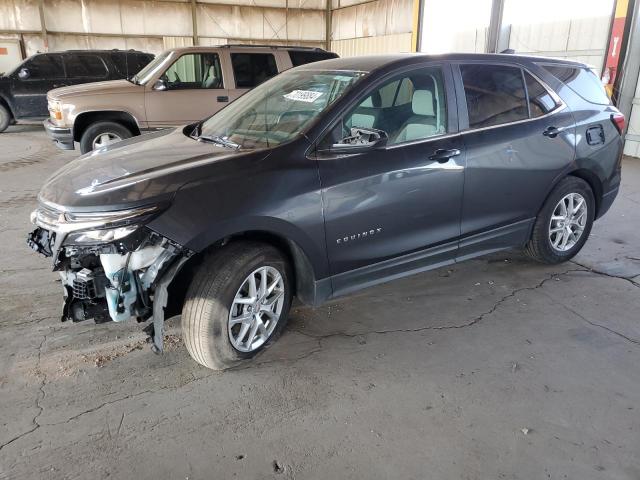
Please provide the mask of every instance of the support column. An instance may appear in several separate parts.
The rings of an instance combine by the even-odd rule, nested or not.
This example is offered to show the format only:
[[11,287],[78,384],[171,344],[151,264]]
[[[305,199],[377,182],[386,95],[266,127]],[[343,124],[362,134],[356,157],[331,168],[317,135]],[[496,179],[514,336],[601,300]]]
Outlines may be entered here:
[[486,49],[485,48],[486,53],[498,53],[499,51],[501,29],[503,16],[504,2],[506,0],[493,0],[492,5],[490,21],[487,38]]
[[326,11],[325,15],[326,17],[325,22],[326,26],[325,41],[325,50],[331,50],[331,42],[332,20],[332,0],[326,0]]
[[196,0],[191,0],[191,7],[192,25],[193,45],[196,46],[199,44],[198,38],[197,17],[197,7]]
[[46,28],[46,25],[44,11],[44,0],[39,0],[38,4],[39,16],[41,28],[41,33],[43,41],[45,52],[49,51],[48,32]]

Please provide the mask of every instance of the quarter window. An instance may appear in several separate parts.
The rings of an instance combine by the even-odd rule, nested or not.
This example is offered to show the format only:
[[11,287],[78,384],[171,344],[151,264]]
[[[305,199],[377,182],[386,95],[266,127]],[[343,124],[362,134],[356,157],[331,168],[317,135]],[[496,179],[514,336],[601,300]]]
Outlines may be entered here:
[[275,58],[273,54],[251,53],[233,53],[231,58],[236,84],[236,88],[252,88],[272,77],[278,74]]
[[223,88],[223,81],[220,63],[218,55],[213,53],[195,53],[193,54],[186,54],[177,59],[165,72],[160,78],[166,82],[168,89],[216,89]]
[[539,66],[541,66],[565,84],[585,100],[591,103],[603,105],[609,105],[611,102],[601,82],[595,74],[590,70],[586,68],[573,67],[565,65],[548,65],[544,64]]
[[522,72],[520,68],[497,65],[460,65],[468,112],[470,128],[480,128],[508,123],[529,118]]
[[384,131],[388,136],[388,144],[396,144],[424,139],[446,133],[447,129],[446,100],[442,72],[439,67],[420,69],[389,80],[359,103],[332,132],[324,143],[340,143],[351,135],[351,128],[371,128]]
[[536,118],[546,114],[554,110],[557,106],[556,102],[543,85],[538,82],[532,75],[527,72],[524,72],[526,85],[529,99],[529,109],[531,118]]
[[104,63],[98,56],[92,55],[67,55],[64,60],[66,68],[67,77],[71,78],[84,77],[106,77],[108,72]]

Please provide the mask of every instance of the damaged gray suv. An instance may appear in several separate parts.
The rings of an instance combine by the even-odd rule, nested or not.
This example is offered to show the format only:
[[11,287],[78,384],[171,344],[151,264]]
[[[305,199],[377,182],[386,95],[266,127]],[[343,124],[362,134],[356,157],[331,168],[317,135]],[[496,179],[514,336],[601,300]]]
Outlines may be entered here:
[[155,352],[162,352],[164,319],[180,312],[184,342],[193,359],[210,368],[223,369],[247,360],[270,344],[283,331],[293,296],[312,306],[367,286],[508,248],[521,247],[534,259],[550,263],[566,262],[584,246],[594,221],[609,209],[619,190],[624,117],[612,106],[597,77],[583,63],[508,55],[469,55],[442,56],[402,55],[329,60],[298,67],[270,79],[204,121],[123,141],[97,150],[62,167],[41,189],[32,219],[37,228],[27,237],[29,246],[52,259],[61,276],[65,299],[61,320],[103,322],[133,320],[144,322]]

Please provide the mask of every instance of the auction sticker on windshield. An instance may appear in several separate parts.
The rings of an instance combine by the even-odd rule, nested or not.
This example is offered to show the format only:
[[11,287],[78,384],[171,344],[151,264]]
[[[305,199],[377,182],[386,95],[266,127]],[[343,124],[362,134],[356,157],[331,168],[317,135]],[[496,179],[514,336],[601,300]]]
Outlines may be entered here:
[[318,99],[324,92],[311,91],[303,90],[293,90],[293,91],[283,96],[289,100],[300,101],[304,102],[311,103]]

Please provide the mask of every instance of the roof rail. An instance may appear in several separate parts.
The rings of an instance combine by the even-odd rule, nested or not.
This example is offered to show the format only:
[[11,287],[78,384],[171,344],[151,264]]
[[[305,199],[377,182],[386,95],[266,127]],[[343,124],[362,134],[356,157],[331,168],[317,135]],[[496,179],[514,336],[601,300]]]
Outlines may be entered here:
[[268,48],[297,50],[316,51],[322,52],[327,51],[319,47],[310,47],[290,45],[280,45],[258,44],[226,44],[222,45],[218,45],[215,47],[224,48],[236,48],[240,47],[245,48]]

